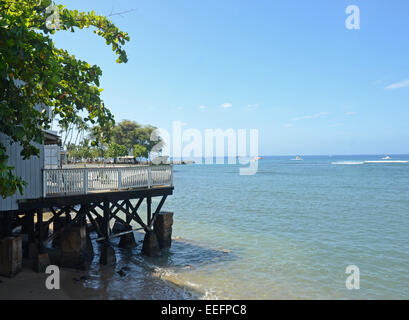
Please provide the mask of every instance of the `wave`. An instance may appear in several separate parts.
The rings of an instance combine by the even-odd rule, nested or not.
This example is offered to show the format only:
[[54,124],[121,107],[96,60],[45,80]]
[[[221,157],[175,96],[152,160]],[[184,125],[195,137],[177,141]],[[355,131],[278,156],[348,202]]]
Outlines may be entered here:
[[155,267],[154,270],[153,276],[166,282],[167,285],[171,285],[175,289],[176,289],[183,298],[187,300],[220,300],[221,298],[215,292],[212,288],[208,289],[203,289],[200,285],[187,280],[182,278],[180,274],[178,274],[174,271],[167,268]]
[[361,165],[366,163],[363,161],[340,161],[338,162],[332,162],[333,165]]

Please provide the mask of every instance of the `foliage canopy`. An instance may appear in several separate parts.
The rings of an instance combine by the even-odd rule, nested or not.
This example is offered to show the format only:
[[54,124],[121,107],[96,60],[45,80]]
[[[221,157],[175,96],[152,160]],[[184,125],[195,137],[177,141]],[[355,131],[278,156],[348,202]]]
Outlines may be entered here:
[[[80,12],[68,9],[61,5],[56,6],[59,17],[59,30],[50,30],[47,21],[51,15],[48,9],[52,0],[0,0],[0,132],[9,137],[11,143],[19,143],[22,147],[21,155],[25,159],[38,155],[39,151],[35,143],[42,143],[44,138],[43,131],[49,128],[50,120],[44,106],[52,107],[53,113],[59,120],[59,126],[66,127],[78,120],[78,114],[85,113],[84,122],[99,125],[101,129],[112,125],[114,118],[101,99],[100,77],[103,73],[99,67],[77,59],[64,49],[56,48],[50,36],[57,31],[69,31],[74,32],[78,29],[94,27],[94,33],[103,38],[116,54],[118,63],[127,63],[127,55],[122,46],[130,39],[127,33],[121,31],[106,17],[98,15],[93,12]],[[24,181],[13,173],[13,168],[7,165],[6,145],[0,144],[0,195],[4,198],[23,191]],[[97,138],[104,141],[104,135],[100,134]],[[98,144],[98,140],[92,143]]]

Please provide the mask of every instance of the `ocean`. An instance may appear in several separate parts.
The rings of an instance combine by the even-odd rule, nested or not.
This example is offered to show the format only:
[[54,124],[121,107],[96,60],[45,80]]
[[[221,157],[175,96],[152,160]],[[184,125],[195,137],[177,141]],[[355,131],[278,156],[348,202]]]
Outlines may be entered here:
[[[140,291],[143,284],[147,299],[317,299],[409,299],[409,163],[363,163],[379,160],[384,156],[305,156],[303,161],[293,161],[293,157],[265,157],[258,162],[258,173],[252,176],[240,176],[239,171],[240,165],[215,165],[195,164],[175,167],[174,181],[175,187],[174,195],[169,197],[163,210],[174,212],[173,241],[171,249],[160,258],[145,258],[140,253],[140,246],[131,253],[119,250],[117,254],[120,267],[126,267],[126,276],[120,277],[115,274],[108,279],[109,289],[106,298],[134,298],[133,292]],[[359,268],[359,289],[351,290],[346,288],[347,267],[352,265]],[[392,155],[393,160],[409,160],[409,155]],[[94,283],[90,281],[89,286],[101,284],[100,276],[95,273]],[[171,289],[160,284],[172,284]],[[145,285],[147,276],[151,284]]]

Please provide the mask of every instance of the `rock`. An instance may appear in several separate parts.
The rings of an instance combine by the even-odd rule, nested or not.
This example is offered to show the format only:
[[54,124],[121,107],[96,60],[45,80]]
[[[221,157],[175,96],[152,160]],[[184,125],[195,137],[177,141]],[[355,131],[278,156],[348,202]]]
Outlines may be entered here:
[[126,275],[126,274],[122,269],[117,272],[121,277],[127,276]]

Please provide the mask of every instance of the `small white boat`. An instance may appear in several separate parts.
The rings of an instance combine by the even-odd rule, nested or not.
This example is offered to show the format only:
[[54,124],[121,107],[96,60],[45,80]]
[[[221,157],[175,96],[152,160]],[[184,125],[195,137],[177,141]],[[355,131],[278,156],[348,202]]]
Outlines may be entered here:
[[382,158],[382,160],[392,160],[392,159],[388,154],[386,157]]
[[392,160],[394,161],[388,160],[382,160],[380,161],[364,161],[364,164],[391,164],[396,163],[394,164],[405,163],[409,163],[409,161],[403,160]]
[[303,161],[303,160],[300,156],[296,156],[296,158],[294,159],[290,159],[293,161]]

